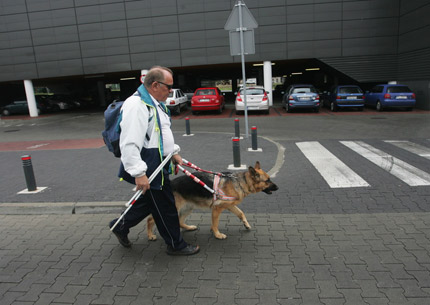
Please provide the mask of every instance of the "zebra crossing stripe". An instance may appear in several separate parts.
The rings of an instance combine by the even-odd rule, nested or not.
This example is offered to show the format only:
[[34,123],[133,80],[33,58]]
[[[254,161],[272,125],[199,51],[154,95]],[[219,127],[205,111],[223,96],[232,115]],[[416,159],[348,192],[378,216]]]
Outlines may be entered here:
[[318,142],[314,141],[308,142],[297,142],[296,144],[298,147],[306,157],[313,165],[325,180],[331,188],[367,187],[370,185],[358,175]]
[[398,178],[410,186],[425,186],[430,185],[430,175],[427,173],[407,163],[388,154],[361,141],[339,141],[343,144],[381,168]]
[[394,145],[398,147],[425,158],[430,159],[430,148],[408,141],[392,140],[386,140],[383,142],[386,142]]

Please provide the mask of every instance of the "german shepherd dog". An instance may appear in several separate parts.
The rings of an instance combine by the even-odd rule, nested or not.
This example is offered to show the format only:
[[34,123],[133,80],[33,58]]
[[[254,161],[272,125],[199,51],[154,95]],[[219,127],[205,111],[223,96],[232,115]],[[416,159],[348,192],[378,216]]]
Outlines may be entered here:
[[[259,161],[257,161],[254,167],[250,166],[247,171],[220,177],[218,189],[225,194],[221,197],[217,196],[215,201],[213,194],[193,181],[189,176],[181,176],[175,179],[171,182],[179,217],[180,227],[188,231],[196,230],[198,226],[192,225],[186,225],[185,220],[195,207],[202,208],[210,208],[212,211],[212,222],[211,229],[217,239],[225,239],[227,236],[219,231],[218,227],[220,214],[226,209],[236,215],[243,223],[247,230],[251,228],[244,214],[237,206],[248,195],[262,191],[268,194],[279,189],[270,179],[269,175],[261,169]],[[197,171],[194,175],[210,187],[214,185],[214,175]],[[156,237],[153,232],[154,221],[151,215],[147,221],[147,232],[149,240],[155,240]]]

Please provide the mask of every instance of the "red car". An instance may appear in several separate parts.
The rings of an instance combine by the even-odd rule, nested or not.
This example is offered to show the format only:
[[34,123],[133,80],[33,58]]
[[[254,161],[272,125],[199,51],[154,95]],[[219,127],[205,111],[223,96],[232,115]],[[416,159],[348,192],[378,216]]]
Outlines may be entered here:
[[224,96],[221,92],[217,87],[211,87],[209,88],[198,88],[195,92],[191,100],[191,105],[192,113],[194,114],[197,112],[201,111],[214,110],[221,114],[225,106],[225,100]]

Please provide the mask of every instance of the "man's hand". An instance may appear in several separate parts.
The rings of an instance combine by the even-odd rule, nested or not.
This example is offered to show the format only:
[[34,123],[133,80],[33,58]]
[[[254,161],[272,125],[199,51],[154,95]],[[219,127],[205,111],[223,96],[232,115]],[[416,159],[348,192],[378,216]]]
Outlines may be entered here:
[[178,154],[174,154],[176,155],[173,155],[171,159],[174,165],[178,164],[181,165],[183,164],[182,157]]
[[144,176],[138,177],[135,178],[136,187],[136,191],[138,190],[142,190],[142,194],[144,194],[150,187],[149,180],[147,176],[145,174]]

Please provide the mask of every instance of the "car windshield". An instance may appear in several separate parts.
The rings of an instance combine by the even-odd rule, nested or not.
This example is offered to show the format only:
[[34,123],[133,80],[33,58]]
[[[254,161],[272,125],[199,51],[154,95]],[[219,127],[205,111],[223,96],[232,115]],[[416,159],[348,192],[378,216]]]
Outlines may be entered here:
[[294,94],[301,93],[316,93],[316,90],[314,88],[310,87],[297,87],[299,88],[294,88],[292,93]]
[[342,94],[350,94],[357,93],[361,94],[362,92],[360,88],[356,87],[343,87],[339,88],[339,93]]
[[202,90],[197,90],[196,95],[216,95],[215,90],[211,89],[206,89]]
[[388,87],[387,89],[387,93],[400,93],[411,92],[411,90],[406,86],[395,86],[391,87]]
[[[250,88],[248,89],[247,87],[246,92],[246,94],[249,95],[264,95],[264,89],[260,88]],[[244,90],[242,88],[240,92],[241,95],[244,94]]]

